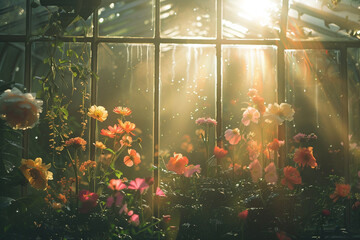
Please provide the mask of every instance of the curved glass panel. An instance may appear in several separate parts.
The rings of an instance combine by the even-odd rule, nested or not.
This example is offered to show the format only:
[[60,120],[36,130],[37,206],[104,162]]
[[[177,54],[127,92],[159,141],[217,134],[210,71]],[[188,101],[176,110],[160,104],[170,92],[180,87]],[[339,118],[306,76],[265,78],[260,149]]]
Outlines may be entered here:
[[0,3],[0,35],[13,34],[25,34],[26,18],[26,0],[1,0]]

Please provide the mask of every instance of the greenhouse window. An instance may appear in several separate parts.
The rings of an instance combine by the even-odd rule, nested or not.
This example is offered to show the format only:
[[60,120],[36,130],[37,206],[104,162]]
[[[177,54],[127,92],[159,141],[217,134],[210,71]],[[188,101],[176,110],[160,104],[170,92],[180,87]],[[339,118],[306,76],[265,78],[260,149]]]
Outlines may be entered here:
[[0,140],[1,202],[1,235],[8,239],[24,238],[99,239],[238,239],[307,239],[332,237],[346,239],[359,237],[360,215],[360,22],[360,2],[356,0],[182,0],[140,0],[64,1],[60,4],[55,1],[35,0],[4,0],[0,4]]

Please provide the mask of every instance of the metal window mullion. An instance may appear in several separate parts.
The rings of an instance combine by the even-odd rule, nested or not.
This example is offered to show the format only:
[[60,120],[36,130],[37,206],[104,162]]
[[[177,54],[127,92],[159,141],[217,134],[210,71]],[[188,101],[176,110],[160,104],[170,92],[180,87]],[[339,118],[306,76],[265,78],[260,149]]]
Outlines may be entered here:
[[[217,14],[217,27],[216,31],[217,35],[216,50],[216,121],[217,119],[216,133],[217,145],[221,147],[222,147],[222,141],[221,137],[222,131],[223,107],[222,102],[222,97],[223,99],[222,93],[223,89],[222,88],[222,43],[222,13],[223,9],[222,0],[217,0],[217,4],[216,8]],[[219,162],[217,164],[219,167]]]
[[[96,105],[97,103],[97,87],[98,87],[97,83],[98,61],[98,36],[99,32],[98,17],[98,9],[94,9],[96,10],[93,13],[93,35],[91,43],[91,70],[93,74],[92,73],[90,84],[90,105]],[[93,143],[95,142],[96,138],[96,120],[92,118],[90,118],[90,130],[89,137],[90,143],[89,141],[90,149],[90,159],[94,160],[95,158],[95,147]]]
[[[285,78],[285,46],[288,45],[286,36],[288,12],[289,0],[283,0],[282,5],[282,9],[280,23],[280,40],[278,45],[277,54],[277,103],[285,102],[285,83],[286,85]],[[279,167],[283,167],[285,162],[286,153],[287,145],[280,151],[280,158],[277,163],[274,163]],[[279,125],[278,130],[278,139],[282,140],[286,140],[286,133],[285,124]]]
[[[342,110],[341,114],[342,122],[344,127],[342,135],[343,148],[344,174],[345,182],[349,184],[350,182],[350,174],[349,143],[349,116],[348,93],[348,83],[347,60],[348,56],[346,47],[342,47],[340,50],[340,66],[341,82],[342,80],[341,86],[342,90],[341,101]],[[349,228],[351,221],[351,216],[350,212],[351,208],[350,201],[349,201],[346,207],[345,216],[345,226]]]
[[[159,185],[160,180],[159,171],[159,162],[160,140],[160,97],[160,41],[161,43],[160,34],[160,0],[155,0],[155,35],[154,42],[155,48],[154,79],[154,97],[153,104],[154,102],[153,131],[153,141],[154,173],[153,171],[154,180],[153,193],[156,193],[156,190]],[[159,206],[158,202],[154,200],[153,203],[153,212],[155,217],[159,217]]]

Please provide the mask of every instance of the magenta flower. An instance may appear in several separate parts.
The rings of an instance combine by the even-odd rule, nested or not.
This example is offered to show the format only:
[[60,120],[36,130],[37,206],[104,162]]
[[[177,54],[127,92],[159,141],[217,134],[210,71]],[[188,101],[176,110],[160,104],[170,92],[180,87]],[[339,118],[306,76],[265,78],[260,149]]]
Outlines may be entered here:
[[190,165],[186,167],[185,168],[184,176],[186,177],[190,177],[196,172],[200,173],[201,171],[200,165],[195,165],[197,166],[191,165]]
[[128,187],[123,183],[121,179],[111,179],[109,183],[108,188],[115,191],[119,191],[126,188]]
[[166,197],[166,196],[162,190],[158,187],[157,186],[156,195],[156,196],[165,197]]
[[260,115],[259,111],[252,107],[248,107],[244,112],[243,114],[242,123],[246,126],[250,125],[250,122],[257,123],[260,117]]
[[139,190],[141,194],[150,186],[146,183],[146,180],[142,178],[136,178],[135,180],[131,181],[129,186],[128,189]]

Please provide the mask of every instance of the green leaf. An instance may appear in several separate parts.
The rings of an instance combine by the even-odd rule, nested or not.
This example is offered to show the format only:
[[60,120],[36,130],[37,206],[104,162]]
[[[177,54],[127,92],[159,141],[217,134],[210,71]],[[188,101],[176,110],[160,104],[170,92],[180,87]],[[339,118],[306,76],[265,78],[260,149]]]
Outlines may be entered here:
[[63,116],[65,120],[67,120],[69,115],[68,110],[64,107],[62,107],[60,108],[61,112],[65,115]]
[[110,152],[115,155],[115,153],[112,149],[108,148],[104,149]]
[[121,171],[117,170],[115,171],[115,175],[118,179],[121,178],[121,177],[123,174]]

